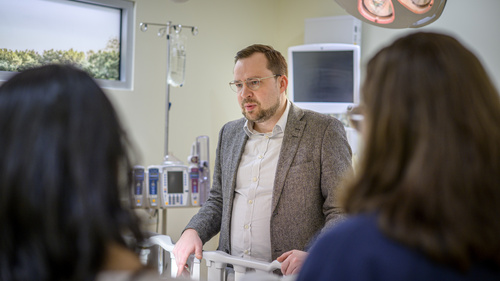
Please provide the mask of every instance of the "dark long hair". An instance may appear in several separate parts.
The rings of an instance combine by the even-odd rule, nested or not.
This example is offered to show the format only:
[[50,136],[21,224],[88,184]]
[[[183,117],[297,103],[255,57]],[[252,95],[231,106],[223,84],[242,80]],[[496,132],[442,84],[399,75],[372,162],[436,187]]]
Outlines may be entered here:
[[458,41],[450,36],[432,33],[415,33],[399,39],[379,52],[368,64],[362,103],[365,117],[364,136],[364,151],[356,177],[346,190],[344,206],[349,213],[375,212],[379,213],[379,224],[386,234],[414,248],[420,249],[436,261],[464,269],[475,262],[492,261],[500,266],[500,138],[500,98],[498,93],[478,59]]
[[21,72],[0,86],[0,280],[93,280],[103,263],[107,247],[111,242],[126,246],[122,235],[127,231],[139,241],[141,237],[136,217],[120,203],[120,189],[125,188],[129,179],[130,164],[127,141],[112,104],[97,84],[84,72],[70,66],[50,65]]

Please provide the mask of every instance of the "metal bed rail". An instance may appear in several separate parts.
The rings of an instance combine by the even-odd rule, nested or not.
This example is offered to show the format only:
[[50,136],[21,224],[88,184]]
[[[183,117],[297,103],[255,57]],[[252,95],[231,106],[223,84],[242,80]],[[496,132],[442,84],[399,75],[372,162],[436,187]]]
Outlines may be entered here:
[[[221,251],[203,251],[203,258],[206,262],[207,268],[207,278],[200,277],[200,260],[196,259],[193,255],[189,258],[188,263],[190,270],[190,279],[195,280],[220,281],[225,281],[225,271],[228,265],[232,265],[235,272],[234,281],[240,281],[249,269],[258,273],[271,274],[275,269],[280,269],[281,265],[278,261],[266,262],[245,259],[233,256]],[[158,246],[160,250],[158,252],[158,260],[157,264],[160,275],[164,274],[165,268],[170,268],[170,276],[175,278],[177,273],[177,267],[173,253],[174,244],[169,236],[165,235],[153,235],[146,240],[141,246],[143,250],[141,252],[141,260],[145,265],[151,257],[155,254],[149,250],[154,246]],[[169,253],[170,259],[165,258],[164,251]]]

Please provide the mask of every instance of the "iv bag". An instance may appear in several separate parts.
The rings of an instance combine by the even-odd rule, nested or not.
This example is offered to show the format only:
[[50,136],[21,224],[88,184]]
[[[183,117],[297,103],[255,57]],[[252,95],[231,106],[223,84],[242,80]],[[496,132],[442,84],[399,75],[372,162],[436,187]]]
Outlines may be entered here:
[[171,37],[168,72],[167,79],[167,83],[172,86],[176,87],[180,87],[184,84],[185,76],[185,64],[186,58],[185,45],[186,37],[179,34],[180,33],[174,33]]

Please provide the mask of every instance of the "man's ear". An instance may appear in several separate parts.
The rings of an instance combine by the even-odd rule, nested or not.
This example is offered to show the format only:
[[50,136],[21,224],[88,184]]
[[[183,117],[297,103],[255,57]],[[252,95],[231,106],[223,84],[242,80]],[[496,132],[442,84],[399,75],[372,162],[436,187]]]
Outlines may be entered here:
[[280,93],[282,93],[286,91],[288,84],[288,79],[286,75],[282,75],[279,77],[278,78],[280,82]]

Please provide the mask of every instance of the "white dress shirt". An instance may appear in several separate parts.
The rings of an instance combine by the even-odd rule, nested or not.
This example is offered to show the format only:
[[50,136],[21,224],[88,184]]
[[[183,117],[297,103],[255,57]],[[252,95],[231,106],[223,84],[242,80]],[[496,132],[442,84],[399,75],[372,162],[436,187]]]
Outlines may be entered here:
[[243,129],[249,137],[247,142],[238,168],[236,185],[231,222],[231,254],[240,257],[271,262],[270,222],[272,198],[275,175],[289,110],[291,102],[287,101],[285,111],[270,133],[260,133],[253,130],[253,122],[247,120]]

